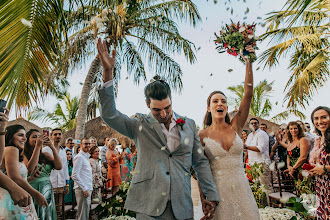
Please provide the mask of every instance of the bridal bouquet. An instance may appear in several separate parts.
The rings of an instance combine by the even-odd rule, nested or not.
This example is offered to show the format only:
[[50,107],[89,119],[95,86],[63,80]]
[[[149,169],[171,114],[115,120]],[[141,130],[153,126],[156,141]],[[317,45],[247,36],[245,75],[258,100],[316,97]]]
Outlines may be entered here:
[[[217,46],[216,48],[220,54],[221,53],[226,52],[234,56],[238,56],[239,54],[243,54],[250,62],[254,62],[257,58],[254,53],[250,53],[244,48],[250,44],[254,49],[258,49],[256,45],[256,41],[260,39],[255,36],[255,24],[250,25],[244,24],[246,23],[240,24],[239,22],[236,24],[232,22],[230,25],[225,25],[220,32],[220,37],[215,33],[216,38],[215,43]],[[239,59],[243,62],[245,61],[240,55]]]

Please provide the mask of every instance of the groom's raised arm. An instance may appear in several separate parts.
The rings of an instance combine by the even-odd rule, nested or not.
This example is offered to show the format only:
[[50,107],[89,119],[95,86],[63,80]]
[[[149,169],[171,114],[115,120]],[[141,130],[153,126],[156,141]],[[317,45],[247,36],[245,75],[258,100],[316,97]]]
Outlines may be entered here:
[[99,90],[100,108],[100,113],[102,118],[109,126],[117,131],[122,134],[132,139],[136,138],[135,137],[135,132],[137,128],[138,124],[137,119],[132,119],[118,111],[116,108],[115,100],[112,81],[113,77],[112,75],[113,69],[115,65],[115,51],[112,51],[112,57],[109,56],[107,46],[105,41],[101,42],[100,38],[98,40],[97,47],[98,51],[98,55],[102,65],[103,69],[103,84]]

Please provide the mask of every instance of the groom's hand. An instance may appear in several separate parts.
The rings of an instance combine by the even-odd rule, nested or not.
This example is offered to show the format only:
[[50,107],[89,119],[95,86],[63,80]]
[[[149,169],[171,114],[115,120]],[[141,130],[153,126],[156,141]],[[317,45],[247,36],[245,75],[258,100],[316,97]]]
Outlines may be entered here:
[[108,81],[112,80],[112,72],[114,68],[115,64],[115,56],[116,52],[114,49],[112,52],[112,57],[109,56],[107,46],[105,41],[102,42],[100,38],[98,40],[97,46],[99,59],[100,59],[103,69],[103,81],[104,83]]
[[204,215],[206,215],[200,220],[208,220],[213,218],[214,216],[215,209],[217,205],[218,204],[214,201],[203,200],[202,203],[202,207]]

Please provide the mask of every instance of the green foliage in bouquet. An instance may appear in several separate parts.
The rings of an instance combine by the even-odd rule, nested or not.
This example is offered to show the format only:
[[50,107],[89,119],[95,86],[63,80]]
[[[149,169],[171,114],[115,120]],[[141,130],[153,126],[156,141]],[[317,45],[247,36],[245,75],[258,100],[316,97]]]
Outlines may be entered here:
[[[316,218],[310,215],[310,214],[306,208],[305,210],[305,208],[302,202],[303,202],[303,199],[299,197],[292,197],[288,200],[287,205],[288,205],[287,208],[293,210],[297,213],[298,213],[302,216],[304,220],[315,220]],[[292,220],[296,220],[297,218],[294,217],[290,219]]]
[[126,216],[135,217],[136,213],[123,208],[126,200],[127,194],[127,192],[130,186],[130,182],[123,182],[120,186],[119,190],[116,194],[112,196],[109,202],[103,203],[97,206],[95,210],[96,213],[98,213],[98,219],[102,219],[106,218],[110,216]]
[[255,200],[258,206],[258,208],[263,208],[267,206],[267,197],[265,192],[264,191],[263,187],[260,183],[259,177],[263,172],[263,167],[256,163],[254,163],[249,169],[245,168],[246,173],[250,181],[249,183],[252,191],[255,198]]

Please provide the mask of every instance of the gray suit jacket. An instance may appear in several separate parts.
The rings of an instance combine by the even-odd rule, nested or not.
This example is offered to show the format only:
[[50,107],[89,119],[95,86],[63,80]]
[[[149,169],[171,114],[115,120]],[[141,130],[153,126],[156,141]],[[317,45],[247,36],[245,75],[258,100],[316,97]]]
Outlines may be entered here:
[[[209,201],[219,201],[218,193],[211,172],[209,163],[203,152],[194,121],[190,119],[186,119],[183,129],[179,128],[181,142],[175,151],[171,153],[167,147],[167,143],[159,122],[155,119],[151,113],[149,115],[141,114],[136,114],[134,118],[130,118],[117,110],[114,99],[113,86],[99,89],[99,94],[101,106],[100,110],[103,120],[111,127],[120,133],[134,140],[138,152],[137,163],[125,205],[126,209],[152,216],[158,216],[162,214],[169,199],[171,200],[173,212],[177,219],[186,219],[193,218],[193,206],[191,196],[191,181],[190,168],[193,167],[197,175],[202,191]],[[178,119],[181,116],[176,115]]]

